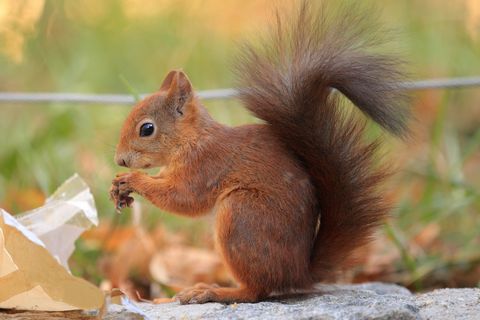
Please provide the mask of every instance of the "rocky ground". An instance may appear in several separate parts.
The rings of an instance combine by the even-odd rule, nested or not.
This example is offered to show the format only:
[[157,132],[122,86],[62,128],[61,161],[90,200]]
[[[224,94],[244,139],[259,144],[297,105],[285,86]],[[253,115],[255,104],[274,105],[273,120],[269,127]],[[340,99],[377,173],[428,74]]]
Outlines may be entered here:
[[[442,289],[427,293],[414,295],[404,288],[396,285],[379,283],[367,283],[358,285],[336,285],[320,286],[319,293],[278,298],[255,304],[242,304],[224,305],[217,303],[211,303],[200,305],[182,305],[178,303],[152,304],[144,303],[134,304],[128,301],[123,305],[111,304],[104,318],[109,320],[118,319],[134,320],[141,319],[254,319],[266,320],[275,319],[326,319],[330,320],[341,319],[353,320],[368,319],[402,320],[419,319],[443,320],[447,319],[480,320],[480,288],[456,289]],[[0,310],[0,319],[16,320],[25,319],[80,319],[84,320],[99,319],[97,314],[78,311],[62,312],[25,312],[9,310]]]
[[[147,304],[137,304],[145,316],[151,319],[259,319],[263,320],[276,319],[347,319],[351,320],[364,319],[433,319],[438,320],[447,319],[480,320],[480,289],[476,288],[468,289],[444,289],[422,294],[414,295],[404,288],[395,285],[378,283],[369,283],[358,285],[351,285],[321,286],[320,293],[277,299],[254,304],[244,304],[224,305],[216,303],[211,303],[200,305],[180,305],[176,303],[171,303],[155,305]],[[141,319],[140,314],[125,310],[122,306],[112,306],[107,316],[108,319]]]

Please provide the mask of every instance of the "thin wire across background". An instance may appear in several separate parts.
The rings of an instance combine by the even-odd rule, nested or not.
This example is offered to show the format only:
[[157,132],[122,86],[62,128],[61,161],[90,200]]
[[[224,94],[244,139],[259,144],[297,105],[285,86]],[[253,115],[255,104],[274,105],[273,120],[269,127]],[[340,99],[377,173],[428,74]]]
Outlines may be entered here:
[[[124,104],[129,105],[135,102],[134,97],[130,94],[92,94],[70,93],[33,93],[11,92],[0,92],[0,103],[66,103],[101,104],[113,104],[120,105]],[[409,91],[434,89],[443,89],[460,88],[480,86],[480,76],[467,77],[440,79],[432,79],[409,82],[401,83],[399,87]],[[200,98],[205,100],[226,99],[235,98],[237,90],[229,88],[230,89],[219,89],[198,91],[197,94]],[[143,94],[139,96],[144,97],[148,94]]]

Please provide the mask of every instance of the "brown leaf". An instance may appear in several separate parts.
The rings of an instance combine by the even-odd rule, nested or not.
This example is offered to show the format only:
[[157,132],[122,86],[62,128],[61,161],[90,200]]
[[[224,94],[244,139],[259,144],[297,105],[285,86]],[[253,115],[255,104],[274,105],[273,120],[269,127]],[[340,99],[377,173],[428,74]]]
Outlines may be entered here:
[[431,223],[426,226],[414,237],[413,242],[418,246],[422,247],[423,249],[427,249],[431,247],[435,242],[437,240],[441,230],[439,225],[436,223]]
[[111,256],[105,260],[103,265],[105,274],[111,282],[113,287],[120,287],[129,277],[131,271],[136,270],[139,274],[146,275],[148,274],[150,260],[155,250],[154,244],[150,236],[140,227],[136,227],[130,237],[123,241],[122,245],[118,247],[116,252]]
[[150,273],[153,279],[161,283],[174,287],[185,287],[193,285],[198,282],[226,284],[231,283],[228,274],[219,256],[214,251],[179,245],[167,247],[163,250],[156,253],[153,257],[150,264]]
[[9,212],[15,211],[18,212],[28,211],[43,205],[45,201],[45,195],[39,190],[34,188],[26,189],[20,189],[12,188],[7,191],[5,196],[0,203],[0,207],[4,209]]
[[153,302],[154,304],[158,304],[169,303],[173,302],[176,300],[173,298],[156,298],[158,299],[154,299]]

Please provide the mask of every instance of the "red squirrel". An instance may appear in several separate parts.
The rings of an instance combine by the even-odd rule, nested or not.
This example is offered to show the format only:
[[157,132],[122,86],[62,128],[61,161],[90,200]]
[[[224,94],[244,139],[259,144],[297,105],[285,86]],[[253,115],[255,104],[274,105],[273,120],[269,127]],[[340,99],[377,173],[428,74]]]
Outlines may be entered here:
[[136,104],[123,125],[115,157],[116,164],[133,169],[163,167],[155,177],[137,170],[120,174],[112,181],[111,196],[120,210],[133,202],[132,192],[142,196],[159,208],[182,216],[195,217],[215,213],[215,241],[225,263],[238,283],[238,287],[228,288],[200,283],[179,293],[176,297],[182,304],[213,302],[227,303],[260,301],[272,294],[309,289],[317,282],[333,281],[338,273],[351,265],[353,251],[368,242],[376,228],[382,224],[391,206],[378,187],[391,172],[386,165],[378,165],[379,138],[372,142],[365,141],[366,120],[345,111],[341,95],[347,98],[364,114],[389,132],[400,137],[408,135],[409,108],[399,85],[402,76],[397,59],[393,56],[376,52],[378,42],[374,39],[379,29],[368,29],[365,16],[358,16],[357,7],[330,12],[324,7],[319,9],[309,1],[304,1],[291,19],[279,15],[269,35],[258,44],[245,44],[236,63],[238,96],[248,110],[265,123],[229,127],[214,121],[199,101],[186,74],[179,70],[169,72],[158,91]]

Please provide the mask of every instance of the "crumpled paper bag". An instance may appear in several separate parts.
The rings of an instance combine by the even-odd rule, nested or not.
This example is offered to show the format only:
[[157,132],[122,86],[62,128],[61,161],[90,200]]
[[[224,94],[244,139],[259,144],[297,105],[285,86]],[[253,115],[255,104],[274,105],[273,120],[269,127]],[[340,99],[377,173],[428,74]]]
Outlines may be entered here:
[[104,306],[105,297],[101,290],[83,279],[72,276],[69,271],[67,261],[74,248],[74,242],[85,229],[98,224],[97,214],[93,198],[86,184],[77,174],[68,179],[46,202],[44,206],[14,217],[0,208],[0,308],[12,308],[22,310],[62,311],[71,310],[87,310],[100,309]]

